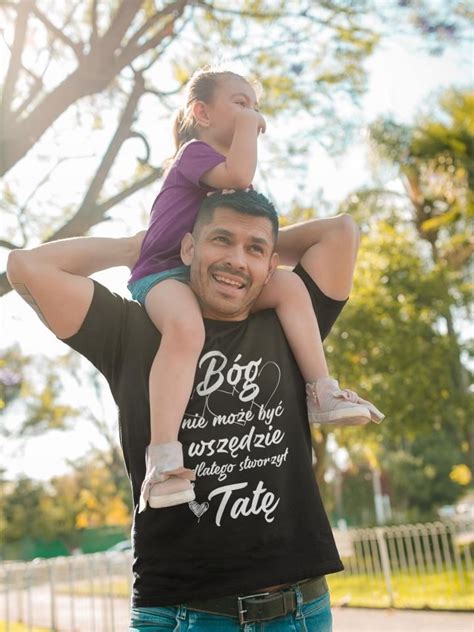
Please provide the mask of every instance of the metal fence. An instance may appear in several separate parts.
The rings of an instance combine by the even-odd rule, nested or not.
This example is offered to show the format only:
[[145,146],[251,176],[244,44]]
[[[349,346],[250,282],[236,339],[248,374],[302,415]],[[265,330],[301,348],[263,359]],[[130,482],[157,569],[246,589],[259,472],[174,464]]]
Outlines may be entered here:
[[127,628],[129,609],[129,596],[131,592],[131,554],[127,552],[108,552],[37,560],[30,562],[5,562],[0,565],[0,624],[5,621],[5,632],[11,632],[14,623],[23,622],[25,632],[37,627],[56,632],[125,632]]
[[474,548],[474,520],[467,520],[448,523],[437,522],[433,523],[404,525],[371,529],[352,529],[345,531],[335,531],[336,542],[345,566],[345,572],[330,579],[333,603],[340,602],[358,606],[377,606],[467,610],[474,608],[474,577],[472,560]]
[[[474,521],[460,523],[433,523],[341,531],[335,531],[336,541],[345,565],[345,572],[329,577],[333,603],[352,605],[468,609],[473,607],[473,572],[472,553],[474,545]],[[58,632],[125,632],[127,628],[131,582],[131,553],[109,552],[26,562],[5,562],[0,565],[0,624],[5,621],[5,632],[11,632],[14,623],[23,622],[25,630],[32,630],[35,626]]]

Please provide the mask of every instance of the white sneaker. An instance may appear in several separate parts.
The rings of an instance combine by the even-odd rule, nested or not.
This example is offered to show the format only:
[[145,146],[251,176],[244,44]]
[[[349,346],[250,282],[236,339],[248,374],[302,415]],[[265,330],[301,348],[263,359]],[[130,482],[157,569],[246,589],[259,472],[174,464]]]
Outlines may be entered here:
[[195,499],[194,490],[190,482],[196,480],[194,471],[184,467],[182,444],[178,441],[164,443],[147,446],[145,458],[146,462],[146,473],[142,484],[139,505],[139,512],[143,512],[147,505],[153,508],[167,507],[189,502]]
[[348,389],[341,390],[337,381],[329,377],[324,377],[306,385],[308,416],[310,423],[329,424],[337,426],[356,425],[364,425],[371,421],[379,423],[384,419],[384,415],[371,403],[359,397],[355,392]]

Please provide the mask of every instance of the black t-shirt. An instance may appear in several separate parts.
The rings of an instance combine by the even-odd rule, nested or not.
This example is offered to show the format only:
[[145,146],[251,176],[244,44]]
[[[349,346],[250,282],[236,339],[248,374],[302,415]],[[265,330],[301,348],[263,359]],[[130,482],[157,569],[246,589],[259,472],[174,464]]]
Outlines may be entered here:
[[[310,432],[307,416],[304,382],[274,310],[258,312],[239,322],[205,320],[206,340],[199,362],[192,393],[179,434],[183,447],[185,465],[196,470],[195,501],[173,507],[137,511],[140,488],[145,472],[145,449],[150,440],[148,381],[149,371],[160,341],[160,336],[141,305],[112,293],[96,282],[93,300],[80,331],[65,342],[90,360],[107,379],[119,410],[120,435],[126,467],[131,481],[135,508],[133,529],[134,561],[133,606],[140,607],[174,605],[194,599],[251,593],[261,588],[343,570],[313,472]],[[323,337],[327,334],[345,303],[326,298],[302,267],[295,269],[305,283],[311,296]]]

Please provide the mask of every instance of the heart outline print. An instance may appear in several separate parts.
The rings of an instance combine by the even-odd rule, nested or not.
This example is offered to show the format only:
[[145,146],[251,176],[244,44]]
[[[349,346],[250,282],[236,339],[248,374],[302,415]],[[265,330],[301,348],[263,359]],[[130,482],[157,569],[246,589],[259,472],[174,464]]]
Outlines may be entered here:
[[[281,370],[277,363],[272,361],[267,361],[260,369],[258,375],[259,379],[264,371],[268,372],[269,370],[276,369],[276,380],[274,383],[273,389],[264,403],[259,403],[257,400],[258,394],[254,399],[249,401],[250,407],[256,406],[257,408],[265,410],[271,401],[279,386],[281,381]],[[222,398],[222,394],[230,396],[231,400],[235,401],[235,393],[240,394],[238,389],[235,385],[232,391],[228,391],[223,388],[220,388],[206,396],[203,414],[201,415],[204,417],[207,409],[212,415],[216,416],[220,414],[218,411],[213,409],[211,402],[211,398],[214,396]],[[246,421],[242,422],[244,423],[234,422],[245,427]]]
[[188,505],[191,510],[198,519],[198,523],[199,523],[200,519],[204,513],[206,513],[209,508],[209,503],[207,502],[199,503],[195,500],[188,502]]

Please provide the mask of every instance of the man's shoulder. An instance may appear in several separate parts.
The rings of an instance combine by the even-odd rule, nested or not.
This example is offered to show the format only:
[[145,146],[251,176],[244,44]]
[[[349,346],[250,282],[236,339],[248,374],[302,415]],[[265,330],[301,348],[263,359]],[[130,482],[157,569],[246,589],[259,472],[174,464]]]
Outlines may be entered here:
[[159,342],[159,333],[155,328],[141,305],[110,290],[94,280],[94,291],[91,304],[84,320],[78,332],[63,342],[86,358],[104,375],[115,393],[122,376],[134,372],[138,375],[137,367],[146,360],[151,364]]
[[93,279],[94,287],[94,293],[91,308],[93,310],[98,309],[100,314],[100,309],[109,309],[129,312],[137,317],[147,317],[144,307],[137,301],[116,292],[108,288],[97,281]]
[[93,279],[94,289],[91,304],[80,329],[77,333],[65,342],[69,344],[75,340],[92,333],[107,335],[123,336],[125,332],[135,330],[145,332],[149,329],[153,330],[153,326],[143,306],[136,301],[125,297],[109,289],[97,281]]

